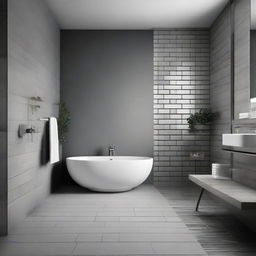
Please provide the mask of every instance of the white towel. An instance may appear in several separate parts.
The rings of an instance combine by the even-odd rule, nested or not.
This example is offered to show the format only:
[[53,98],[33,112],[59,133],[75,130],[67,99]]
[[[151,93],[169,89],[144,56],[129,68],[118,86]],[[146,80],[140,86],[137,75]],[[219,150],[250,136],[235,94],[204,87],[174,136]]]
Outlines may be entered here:
[[50,144],[49,142],[50,150],[50,162],[51,164],[55,163],[59,161],[59,145],[58,134],[58,130],[57,121],[55,117],[50,117],[49,122],[49,128]]

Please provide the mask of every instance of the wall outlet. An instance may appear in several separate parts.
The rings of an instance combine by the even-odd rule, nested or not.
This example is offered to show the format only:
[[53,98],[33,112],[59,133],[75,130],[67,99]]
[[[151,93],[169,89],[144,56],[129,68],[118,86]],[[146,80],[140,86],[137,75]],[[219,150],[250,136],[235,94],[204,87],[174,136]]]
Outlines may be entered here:
[[201,159],[201,161],[205,159],[205,153],[203,152],[191,152],[190,154],[190,158],[191,160],[195,160],[200,161]]

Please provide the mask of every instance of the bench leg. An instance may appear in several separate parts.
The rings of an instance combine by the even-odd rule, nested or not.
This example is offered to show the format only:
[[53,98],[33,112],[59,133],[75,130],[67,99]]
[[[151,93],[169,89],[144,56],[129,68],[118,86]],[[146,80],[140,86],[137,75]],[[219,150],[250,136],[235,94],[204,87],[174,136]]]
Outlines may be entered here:
[[202,188],[198,199],[195,211],[197,212],[198,210],[199,205],[204,191],[204,188]]

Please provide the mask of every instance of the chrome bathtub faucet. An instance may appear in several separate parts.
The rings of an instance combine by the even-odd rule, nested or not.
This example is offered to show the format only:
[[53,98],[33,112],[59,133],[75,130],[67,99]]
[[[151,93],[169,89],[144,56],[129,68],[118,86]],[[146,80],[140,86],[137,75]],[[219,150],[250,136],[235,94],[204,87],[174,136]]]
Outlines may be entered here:
[[115,154],[115,145],[113,144],[114,145],[109,145],[108,149],[109,155],[110,156],[114,156]]

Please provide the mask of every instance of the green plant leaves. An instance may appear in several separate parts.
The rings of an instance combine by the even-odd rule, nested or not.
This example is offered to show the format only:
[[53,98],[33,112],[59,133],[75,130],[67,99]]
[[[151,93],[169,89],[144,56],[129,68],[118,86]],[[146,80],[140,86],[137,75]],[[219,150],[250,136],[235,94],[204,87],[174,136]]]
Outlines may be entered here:
[[58,124],[58,128],[59,142],[62,144],[66,142],[66,134],[68,131],[68,127],[70,123],[70,112],[69,112],[65,103],[60,103],[59,111]]
[[203,125],[207,124],[212,120],[213,116],[213,115],[210,110],[205,108],[206,109],[200,109],[199,112],[197,112],[193,114],[192,113],[188,119],[187,117],[187,121],[189,125],[190,130],[191,129],[194,129],[194,125],[198,124],[202,124]]

